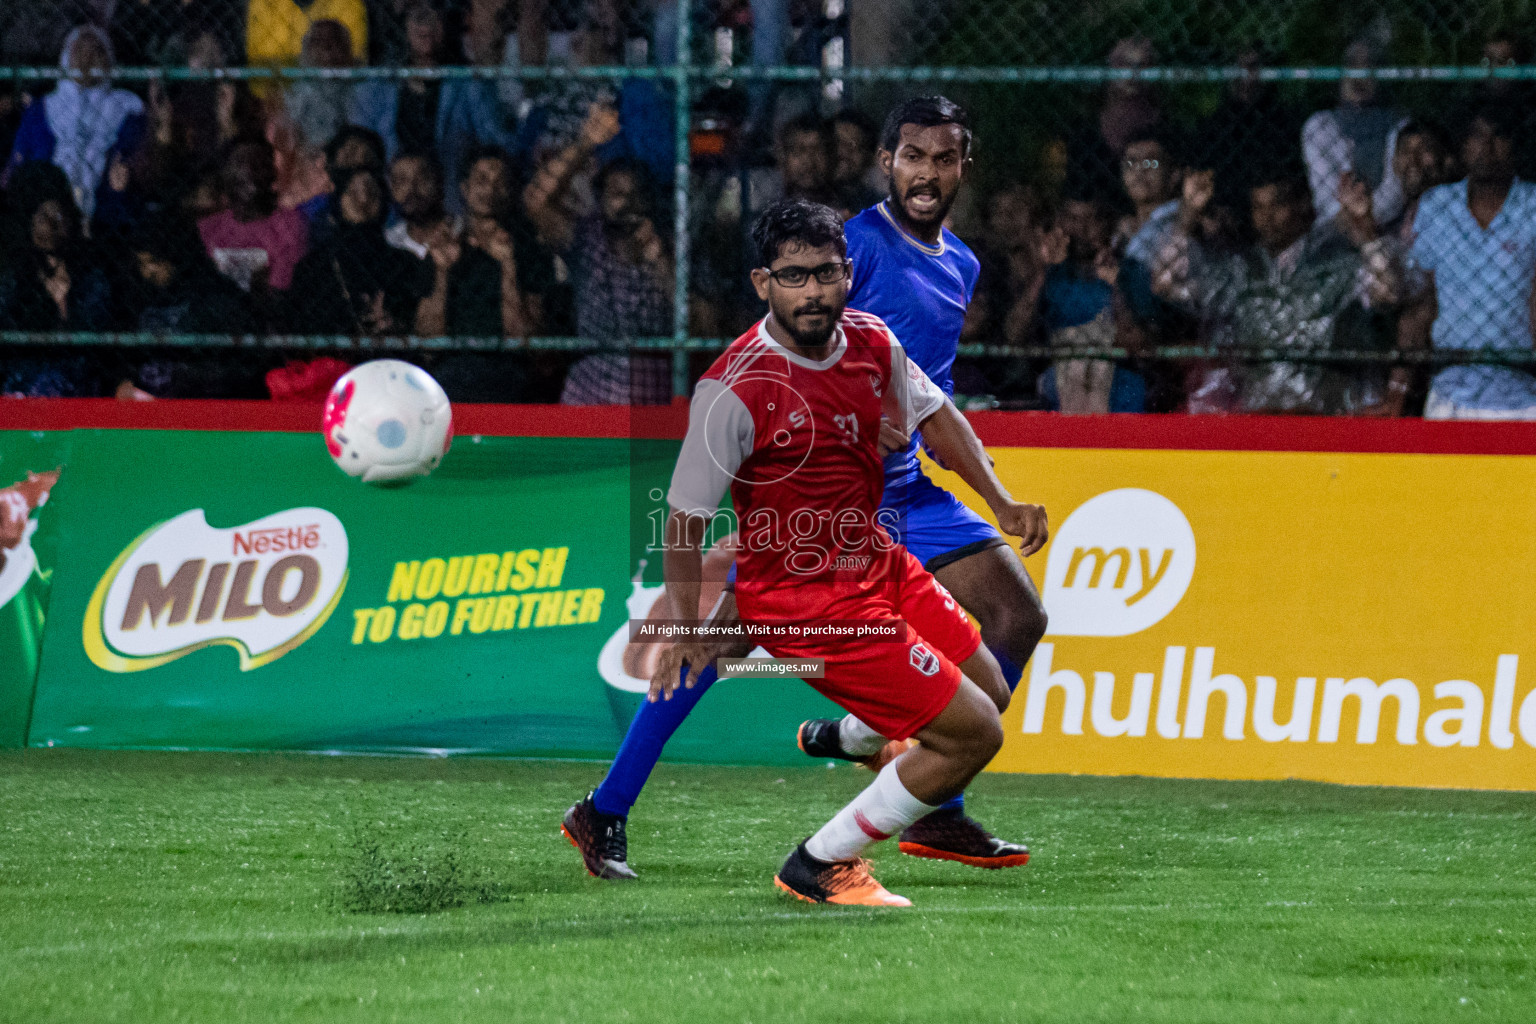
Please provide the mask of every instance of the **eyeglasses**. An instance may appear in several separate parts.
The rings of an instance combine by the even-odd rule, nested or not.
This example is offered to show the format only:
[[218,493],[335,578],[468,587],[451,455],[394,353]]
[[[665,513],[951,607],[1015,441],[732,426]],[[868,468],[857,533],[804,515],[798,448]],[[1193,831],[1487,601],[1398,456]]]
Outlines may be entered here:
[[1122,168],[1127,171],[1142,170],[1153,170],[1160,168],[1160,161],[1153,159],[1144,159],[1140,160],[1126,159],[1122,161]]
[[846,261],[828,262],[812,268],[793,265],[776,269],[762,268],[770,277],[780,285],[787,288],[802,288],[812,276],[819,284],[831,285],[843,280],[848,274],[852,262]]

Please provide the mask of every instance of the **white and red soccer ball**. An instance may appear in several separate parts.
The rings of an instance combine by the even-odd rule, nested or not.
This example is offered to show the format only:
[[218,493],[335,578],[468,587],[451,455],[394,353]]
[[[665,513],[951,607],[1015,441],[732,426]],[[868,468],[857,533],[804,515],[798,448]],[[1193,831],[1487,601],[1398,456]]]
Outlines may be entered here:
[[398,481],[429,474],[439,463],[452,441],[452,411],[447,396],[436,380],[420,368],[399,360],[383,359],[360,364],[337,380],[326,401],[322,428],[328,452],[344,473],[370,483]]

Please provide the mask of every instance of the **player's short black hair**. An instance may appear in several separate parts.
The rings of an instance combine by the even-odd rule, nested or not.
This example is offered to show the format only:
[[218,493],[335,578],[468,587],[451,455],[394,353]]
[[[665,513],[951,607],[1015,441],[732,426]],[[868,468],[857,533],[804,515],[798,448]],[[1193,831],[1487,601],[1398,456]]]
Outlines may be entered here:
[[956,125],[961,130],[961,146],[962,156],[969,156],[973,138],[968,114],[962,107],[945,97],[936,95],[909,99],[894,107],[886,117],[880,136],[880,148],[894,153],[899,144],[902,127],[906,125],[929,127],[950,124]]
[[847,246],[842,220],[836,211],[825,205],[801,199],[778,201],[762,213],[752,228],[752,241],[758,253],[760,267],[770,267],[785,245],[793,244],[808,248],[831,246],[846,258]]

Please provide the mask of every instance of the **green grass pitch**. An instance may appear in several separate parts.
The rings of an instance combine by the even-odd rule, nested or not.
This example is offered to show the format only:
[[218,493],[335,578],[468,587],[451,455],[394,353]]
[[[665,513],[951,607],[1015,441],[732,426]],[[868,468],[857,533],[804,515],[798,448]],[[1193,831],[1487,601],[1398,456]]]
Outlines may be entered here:
[[631,820],[631,858],[643,879],[623,886],[588,878],[556,828],[562,810],[601,777],[599,764],[291,756],[30,751],[0,754],[0,1021],[412,1021],[982,1022],[987,1021],[1431,1021],[1536,1019],[1536,795],[987,775],[971,791],[977,816],[1034,846],[1035,861],[1019,871],[985,872],[877,851],[876,877],[917,904],[909,910],[816,907],[788,901],[770,885],[780,859],[869,779],[858,770],[662,767]]

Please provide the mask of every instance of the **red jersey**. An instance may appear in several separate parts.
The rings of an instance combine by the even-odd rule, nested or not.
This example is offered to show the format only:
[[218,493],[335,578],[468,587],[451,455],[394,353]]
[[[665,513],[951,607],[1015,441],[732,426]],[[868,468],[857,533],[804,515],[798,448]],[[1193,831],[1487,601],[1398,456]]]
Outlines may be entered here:
[[672,508],[708,517],[729,487],[739,524],[740,544],[736,558],[738,591],[774,584],[860,583],[884,576],[896,546],[877,519],[885,482],[877,439],[883,415],[906,434],[943,405],[945,397],[907,356],[879,317],[847,309],[835,331],[829,354],[818,362],[792,352],[771,337],[763,320],[730,345],[701,379],[692,400],[688,430],[667,497]]

